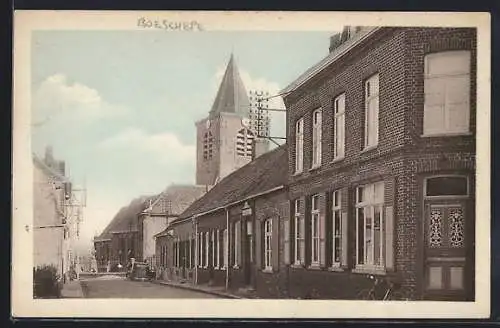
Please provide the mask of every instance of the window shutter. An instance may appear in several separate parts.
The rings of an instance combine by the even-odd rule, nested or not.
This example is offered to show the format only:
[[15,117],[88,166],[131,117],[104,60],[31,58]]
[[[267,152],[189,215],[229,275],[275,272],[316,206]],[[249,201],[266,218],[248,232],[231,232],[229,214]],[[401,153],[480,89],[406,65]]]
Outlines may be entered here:
[[275,215],[272,219],[272,231],[271,252],[271,261],[273,269],[273,271],[278,271],[279,269],[279,242],[280,228],[279,223],[280,219],[279,215]]
[[283,238],[284,242],[284,261],[285,265],[289,265],[291,260],[290,259],[290,253],[291,249],[290,244],[290,218],[286,218],[284,222],[284,234]]
[[241,247],[242,243],[241,238],[241,221],[237,221],[235,224],[235,246],[234,246],[236,254],[235,252],[235,256],[236,262],[235,264],[240,265],[241,263],[241,253],[242,249]]
[[386,258],[385,261],[386,269],[390,271],[394,270],[394,222],[393,207],[389,205],[386,209],[385,222],[386,222],[385,227],[385,233],[386,245],[385,254]]
[[319,251],[319,258],[320,266],[323,267],[326,265],[326,245],[325,241],[326,233],[326,224],[325,219],[326,206],[325,195],[321,194],[319,198],[320,207],[319,226],[319,236],[320,240]]
[[348,217],[347,212],[343,211],[341,214],[341,245],[342,243],[341,250],[341,266],[343,267],[347,267],[348,265]]
[[255,231],[254,235],[255,241],[255,259],[257,268],[262,268],[262,255],[263,243],[262,228],[261,221],[257,220],[256,219],[255,226]]

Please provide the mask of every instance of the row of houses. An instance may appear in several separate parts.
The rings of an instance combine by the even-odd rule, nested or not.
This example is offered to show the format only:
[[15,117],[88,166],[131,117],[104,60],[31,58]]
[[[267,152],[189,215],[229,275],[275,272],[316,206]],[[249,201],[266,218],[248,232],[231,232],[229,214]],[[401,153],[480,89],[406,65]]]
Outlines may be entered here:
[[81,208],[75,200],[73,184],[67,174],[65,161],[54,159],[53,150],[50,146],[46,148],[45,157],[32,154],[33,166],[33,259],[34,269],[50,266],[54,267],[58,278],[61,282],[65,282],[70,278],[70,274],[75,268],[77,261],[76,243],[79,236],[79,226],[81,222]]
[[[476,70],[476,30],[471,28],[347,27],[330,39],[330,53],[280,92],[286,107],[286,144],[265,153],[254,145],[258,135],[245,120],[250,102],[232,55],[209,116],[197,123],[197,185],[185,187],[190,196],[181,201],[165,194],[137,199],[121,210],[95,242],[100,270],[132,257],[148,261],[157,268],[157,278],[223,287],[265,298],[307,298],[354,299],[372,283],[368,275],[399,282],[401,298],[416,300],[474,300],[475,234]],[[177,209],[168,212],[168,202]]]
[[156,255],[161,279],[178,280],[244,290],[265,298],[319,298],[352,299],[371,282],[366,275],[398,280],[404,298],[415,300],[474,300],[475,175],[476,83],[476,30],[471,28],[363,27],[347,27],[341,35],[332,37],[329,55],[298,78],[281,92],[286,106],[286,144],[255,159],[225,177],[156,235]]

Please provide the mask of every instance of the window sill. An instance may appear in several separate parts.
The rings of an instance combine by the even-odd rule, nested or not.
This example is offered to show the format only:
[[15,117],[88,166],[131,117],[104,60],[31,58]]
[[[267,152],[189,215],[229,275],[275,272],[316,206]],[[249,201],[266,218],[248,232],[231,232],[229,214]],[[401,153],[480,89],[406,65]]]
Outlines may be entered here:
[[236,269],[240,269],[240,266],[239,265],[235,265],[231,268]]
[[366,153],[373,150],[377,148],[378,144],[376,145],[374,145],[366,147],[363,149],[362,149],[360,153],[362,153],[360,154]]
[[387,273],[385,269],[385,268],[380,267],[376,267],[364,266],[362,267],[358,266],[352,270],[353,273],[366,274],[382,275],[386,275]]
[[319,263],[317,264],[311,264],[310,266],[306,267],[311,270],[321,270],[321,267]]
[[471,132],[463,132],[449,133],[443,132],[445,133],[436,133],[422,134],[421,137],[424,138],[444,137],[454,137],[467,136],[471,136],[474,134]]
[[299,269],[304,268],[304,264],[297,262],[290,265],[293,268]]
[[328,268],[328,271],[335,272],[344,272],[345,270],[345,269],[339,266],[332,266]]
[[264,273],[273,273],[273,272],[272,268],[265,268],[264,270],[263,268],[261,272]]
[[345,158],[345,156],[341,156],[341,157],[334,158],[334,159],[329,162],[332,164],[337,163],[343,161]]
[[303,173],[302,169],[301,171],[297,171],[292,174],[292,176],[298,176],[302,174]]
[[321,167],[321,164],[317,164],[315,165],[314,165],[308,170],[309,172],[317,170]]

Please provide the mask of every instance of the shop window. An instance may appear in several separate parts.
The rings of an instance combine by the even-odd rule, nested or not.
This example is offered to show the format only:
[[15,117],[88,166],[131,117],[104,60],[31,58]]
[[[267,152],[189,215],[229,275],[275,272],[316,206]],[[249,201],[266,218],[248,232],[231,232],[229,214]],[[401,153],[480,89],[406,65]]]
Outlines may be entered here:
[[272,270],[272,219],[268,219],[264,221],[264,269],[267,270]]
[[300,265],[304,263],[305,247],[305,241],[304,237],[305,235],[305,231],[304,216],[300,214],[301,200],[297,198],[294,203],[294,265]]

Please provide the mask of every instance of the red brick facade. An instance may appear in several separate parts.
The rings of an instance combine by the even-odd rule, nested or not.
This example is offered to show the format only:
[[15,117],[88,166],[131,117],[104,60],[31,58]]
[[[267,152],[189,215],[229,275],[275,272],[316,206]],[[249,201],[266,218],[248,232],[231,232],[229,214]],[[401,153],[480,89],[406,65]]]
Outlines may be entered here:
[[[355,273],[356,240],[355,191],[358,185],[380,181],[384,182],[384,208],[392,210],[394,223],[393,252],[394,268],[385,270],[384,274],[397,275],[402,282],[402,290],[408,299],[425,299],[425,277],[423,205],[423,179],[428,176],[451,174],[463,175],[469,179],[469,195],[474,195],[475,149],[475,121],[476,33],[475,29],[413,28],[381,28],[284,98],[287,109],[287,130],[289,149],[289,198],[291,202],[298,198],[306,200],[313,194],[320,194],[322,200],[327,200],[327,206],[321,201],[322,212],[327,218],[331,215],[329,198],[333,190],[340,190],[342,195],[341,211],[348,215],[348,261],[341,273],[332,271],[327,261],[318,268],[299,267],[291,266],[289,276],[289,297],[323,297],[344,299],[355,298],[361,288],[366,288],[367,280],[364,273]],[[423,137],[424,87],[424,56],[429,53],[448,50],[471,50],[470,134],[457,136]],[[379,123],[378,146],[369,150],[363,150],[364,132],[364,81],[375,73],[379,73]],[[339,161],[333,161],[333,99],[342,93],[346,94],[345,107],[345,158]],[[322,107],[322,166],[310,171],[312,154],[312,113],[318,107]],[[300,117],[304,117],[304,172],[295,175],[295,124]],[[469,216],[473,216],[473,196],[466,200]],[[473,254],[468,254],[468,266],[473,268]],[[468,242],[473,245],[473,234],[469,233]],[[471,299],[472,289],[468,287],[467,298]],[[306,237],[306,253],[311,252],[307,247],[310,242]],[[311,219],[306,214],[306,222]],[[290,247],[293,254],[293,241]]]

